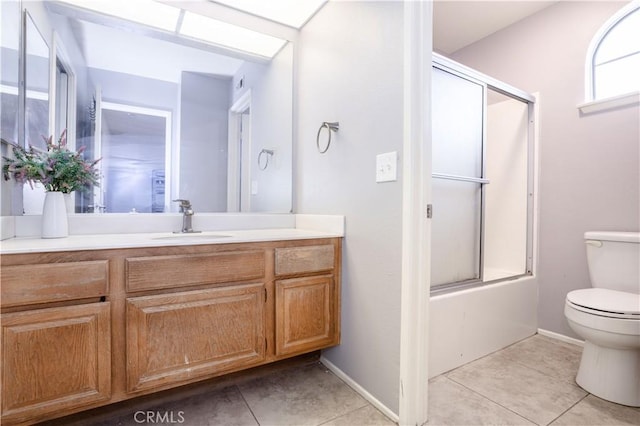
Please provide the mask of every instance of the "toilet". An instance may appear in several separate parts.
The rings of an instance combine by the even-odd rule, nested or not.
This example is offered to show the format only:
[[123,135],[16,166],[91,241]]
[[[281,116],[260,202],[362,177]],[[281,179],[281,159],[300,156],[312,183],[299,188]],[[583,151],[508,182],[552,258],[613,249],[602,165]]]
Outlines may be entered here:
[[567,293],[564,312],[570,327],[585,340],[581,361],[576,379],[577,384],[590,393],[603,399],[620,404],[636,407],[640,407],[640,232],[587,232],[584,234],[590,279],[592,288],[575,290]]

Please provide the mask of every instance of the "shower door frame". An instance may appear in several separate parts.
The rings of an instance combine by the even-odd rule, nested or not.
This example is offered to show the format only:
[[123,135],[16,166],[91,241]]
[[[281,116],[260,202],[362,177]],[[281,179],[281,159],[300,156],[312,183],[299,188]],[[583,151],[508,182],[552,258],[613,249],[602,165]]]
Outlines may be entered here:
[[[479,277],[475,279],[440,284],[431,288],[431,295],[441,294],[484,285],[533,275],[534,212],[535,160],[535,105],[536,99],[533,95],[449,59],[433,52],[432,67],[479,85],[483,86],[482,137],[482,151],[481,178],[472,178],[432,173],[432,178],[468,181],[480,184],[480,214],[479,251]],[[528,120],[527,137],[527,209],[526,252],[525,273],[519,274],[484,282],[485,199],[485,186],[490,183],[486,176],[487,108],[487,93],[489,89],[513,99],[523,102],[527,105],[527,116]]]

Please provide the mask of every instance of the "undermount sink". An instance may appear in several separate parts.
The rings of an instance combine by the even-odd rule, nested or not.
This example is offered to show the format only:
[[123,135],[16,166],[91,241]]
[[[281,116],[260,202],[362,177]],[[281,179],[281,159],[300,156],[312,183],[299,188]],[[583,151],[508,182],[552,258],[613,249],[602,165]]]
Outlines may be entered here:
[[153,240],[212,240],[231,237],[231,235],[214,233],[177,233],[166,236],[154,237]]

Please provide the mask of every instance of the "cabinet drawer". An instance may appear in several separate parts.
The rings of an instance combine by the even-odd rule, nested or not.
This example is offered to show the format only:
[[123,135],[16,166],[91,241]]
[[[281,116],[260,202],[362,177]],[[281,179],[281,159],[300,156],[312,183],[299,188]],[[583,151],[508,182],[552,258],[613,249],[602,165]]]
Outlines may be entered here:
[[0,272],[0,279],[2,283],[2,294],[1,307],[7,307],[68,300],[74,300],[93,297],[98,297],[106,295],[108,290],[108,260],[28,265],[21,265],[3,266]]
[[127,391],[131,392],[153,388],[160,388],[168,385],[216,375],[228,370],[255,365],[265,359],[265,286],[257,283],[159,295],[128,298],[126,302],[126,322]]
[[52,414],[109,399],[111,394],[111,349],[110,304],[107,302],[43,309],[1,315],[3,357],[1,366],[2,390],[2,423],[19,423],[50,418]]
[[285,248],[277,248],[275,252],[275,271],[276,275],[286,275],[302,273],[310,273],[324,271],[329,271],[334,269],[335,254],[333,245],[318,245],[316,246],[297,247]]
[[154,289],[182,287],[192,285],[221,283],[226,282],[237,282],[264,278],[265,270],[265,255],[263,251],[243,251],[236,252],[195,255],[180,255],[158,256],[131,258],[126,259],[127,274],[126,289],[130,292]]

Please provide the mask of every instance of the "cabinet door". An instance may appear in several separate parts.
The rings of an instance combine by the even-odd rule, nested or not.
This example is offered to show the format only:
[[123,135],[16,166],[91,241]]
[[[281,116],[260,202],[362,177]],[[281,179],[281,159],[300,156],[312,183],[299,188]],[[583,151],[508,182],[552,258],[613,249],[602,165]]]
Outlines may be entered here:
[[332,274],[276,281],[276,355],[280,356],[306,352],[334,345],[339,343],[339,335],[337,325],[336,293],[334,280]]
[[43,418],[51,413],[110,399],[111,393],[111,360],[110,305],[107,302],[36,310],[1,315],[2,329],[2,421],[8,423],[15,423]]
[[229,286],[212,289],[139,297],[128,298],[126,304],[127,338],[127,390],[131,392],[166,386],[171,384],[216,375],[222,372],[259,363],[265,359],[265,293],[263,283]]

